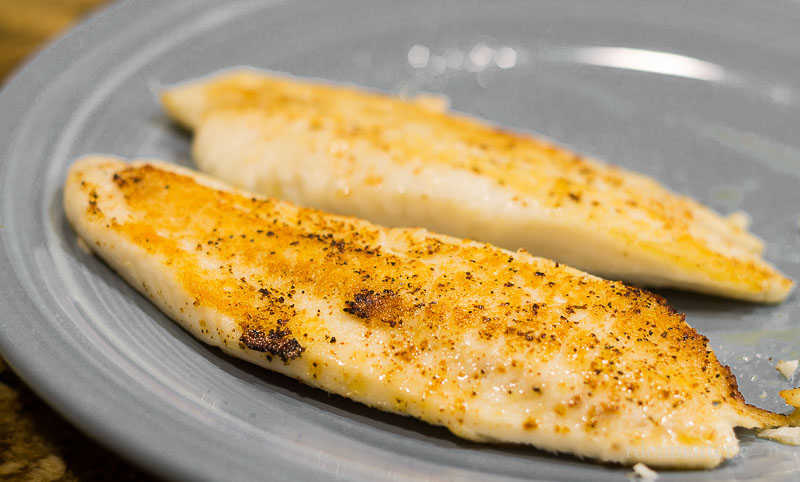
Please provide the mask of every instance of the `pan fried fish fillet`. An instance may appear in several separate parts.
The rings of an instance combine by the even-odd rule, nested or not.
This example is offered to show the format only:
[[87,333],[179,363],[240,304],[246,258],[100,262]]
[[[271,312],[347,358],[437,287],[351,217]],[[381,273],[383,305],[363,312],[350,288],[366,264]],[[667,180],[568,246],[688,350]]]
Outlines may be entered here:
[[738,218],[724,218],[690,199],[671,192],[650,178],[592,160],[528,136],[504,131],[474,119],[445,112],[445,103],[393,98],[351,88],[320,84],[240,69],[178,86],[163,93],[163,105],[173,118],[195,131],[194,156],[200,169],[238,187],[331,212],[361,217],[388,226],[422,226],[438,232],[489,242],[509,249],[523,248],[532,253],[567,263],[601,276],[653,286],[675,287],[758,302],[778,302],[785,298],[794,284],[761,258],[762,242],[747,231]]
[[196,337],[230,354],[379,409],[407,415],[444,426],[461,437],[477,441],[522,443],[602,460],[673,467],[713,467],[739,451],[733,426],[770,427],[787,424],[787,417],[746,405],[728,368],[719,363],[703,338],[659,297],[621,283],[607,281],[543,258],[415,229],[388,229],[353,218],[336,216],[239,191],[186,169],[157,163],[127,164],[113,158],[91,157],[78,161],[70,170],[64,189],[65,213],[80,237],[123,277]]

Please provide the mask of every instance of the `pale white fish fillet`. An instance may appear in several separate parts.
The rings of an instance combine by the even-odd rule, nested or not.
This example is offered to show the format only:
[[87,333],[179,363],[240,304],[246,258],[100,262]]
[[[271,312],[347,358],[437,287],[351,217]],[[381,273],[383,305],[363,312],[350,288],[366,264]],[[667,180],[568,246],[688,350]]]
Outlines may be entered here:
[[446,113],[446,103],[394,98],[351,88],[321,84],[249,70],[237,69],[165,90],[163,103],[170,116],[195,131],[194,156],[199,168],[236,186],[331,212],[356,216],[390,226],[420,226],[444,233],[489,242],[511,249],[519,248],[584,269],[598,275],[653,286],[673,287],[760,302],[777,302],[786,298],[794,283],[761,258],[762,242],[748,231],[741,214],[727,219],[686,197],[671,192],[650,178],[587,158],[528,136],[504,131],[474,119]]
[[124,163],[115,158],[88,157],[72,165],[64,189],[64,211],[79,236],[118,273],[196,337],[235,356],[380,409],[416,417],[471,440],[530,444],[543,449],[629,464],[640,462],[659,467],[713,467],[739,451],[733,426],[765,428],[787,424],[787,417],[746,405],[729,370],[718,362],[705,339],[661,298],[617,282],[606,281],[552,261],[417,229],[389,229],[352,218],[336,216],[239,191],[186,169],[159,163]]

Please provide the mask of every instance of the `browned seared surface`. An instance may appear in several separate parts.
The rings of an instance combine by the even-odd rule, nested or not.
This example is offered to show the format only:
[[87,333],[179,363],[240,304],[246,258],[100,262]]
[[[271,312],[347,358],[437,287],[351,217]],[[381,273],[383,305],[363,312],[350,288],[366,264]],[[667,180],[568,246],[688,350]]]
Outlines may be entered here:
[[153,164],[126,165],[110,158],[87,158],[74,165],[64,190],[68,216],[82,237],[136,286],[202,339],[247,359],[378,408],[413,415],[470,439],[515,441],[622,462],[643,461],[672,466],[712,466],[737,452],[732,426],[766,426],[786,423],[786,418],[746,405],[729,370],[718,362],[705,339],[661,298],[639,289],[601,279],[545,259],[415,229],[388,229],[352,218],[336,216],[237,191],[214,189],[191,171]]

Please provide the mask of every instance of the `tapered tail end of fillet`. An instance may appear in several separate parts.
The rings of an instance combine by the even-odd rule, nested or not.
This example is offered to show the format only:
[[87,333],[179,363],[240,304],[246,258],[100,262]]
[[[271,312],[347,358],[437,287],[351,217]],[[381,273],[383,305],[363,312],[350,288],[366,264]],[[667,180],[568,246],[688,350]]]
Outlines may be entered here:
[[172,85],[166,88],[160,92],[160,100],[166,112],[171,119],[188,129],[193,130],[198,127],[207,113],[217,108],[231,107],[241,104],[242,96],[247,97],[249,90],[257,84],[264,73],[253,67],[236,67],[216,72],[207,76]]
[[164,90],[160,94],[160,100],[166,112],[171,119],[183,127],[193,131],[199,124],[207,109],[207,97],[205,91],[205,86],[201,84],[192,83],[178,86]]

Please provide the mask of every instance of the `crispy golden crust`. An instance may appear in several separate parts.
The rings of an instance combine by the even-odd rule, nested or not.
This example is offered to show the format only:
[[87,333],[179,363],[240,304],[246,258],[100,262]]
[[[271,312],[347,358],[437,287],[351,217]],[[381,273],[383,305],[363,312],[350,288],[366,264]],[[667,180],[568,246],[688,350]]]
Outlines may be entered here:
[[[516,194],[512,201],[524,207],[533,203],[551,215],[606,232],[624,246],[657,258],[688,273],[699,273],[704,283],[724,283],[744,292],[740,297],[775,301],[786,296],[794,284],[760,258],[761,243],[735,223],[729,223],[691,199],[670,192],[651,179],[582,157],[572,152],[532,137],[502,130],[470,118],[451,114],[424,104],[349,88],[308,82],[247,71],[236,71],[207,81],[167,91],[163,98],[167,111],[190,127],[199,127],[205,117],[257,112],[269,120],[270,136],[279,135],[279,129],[306,130],[309,142],[323,131],[330,144],[328,156],[344,159],[358,155],[354,146],[366,145],[399,164],[422,161],[428,165],[441,165],[479,175]],[[188,109],[180,96],[192,92],[196,93],[194,109]],[[380,185],[384,180],[376,177],[369,181]]]
[[[724,418],[736,424],[763,426],[785,423],[785,417],[746,406],[729,369],[718,362],[705,339],[660,297],[620,283],[606,281],[545,259],[414,229],[386,229],[362,221],[299,208],[283,202],[208,187],[183,174],[150,165],[115,165],[102,185],[87,181],[83,171],[72,172],[70,182],[78,185],[86,200],[82,215],[87,223],[116,233],[158,259],[177,276],[194,307],[209,307],[235,321],[235,329],[216,333],[222,345],[261,352],[277,363],[304,362],[310,371],[295,376],[328,389],[343,391],[316,380],[321,371],[336,368],[325,355],[353,348],[359,363],[371,367],[373,378],[388,386],[406,380],[423,380],[421,392],[398,393],[390,405],[370,401],[362,382],[350,380],[346,395],[394,411],[411,414],[466,435],[473,402],[484,397],[501,397],[500,406],[546,404],[518,423],[523,432],[549,431],[565,435],[577,429],[591,439],[622,428],[631,445],[671,443],[693,447],[719,445],[723,436],[709,421]],[[331,331],[333,317],[342,317],[355,328],[352,333]],[[452,422],[423,405],[435,401],[437,409],[455,415]],[[122,200],[124,216],[104,209]],[[487,439],[493,434],[471,434],[470,438]]]

